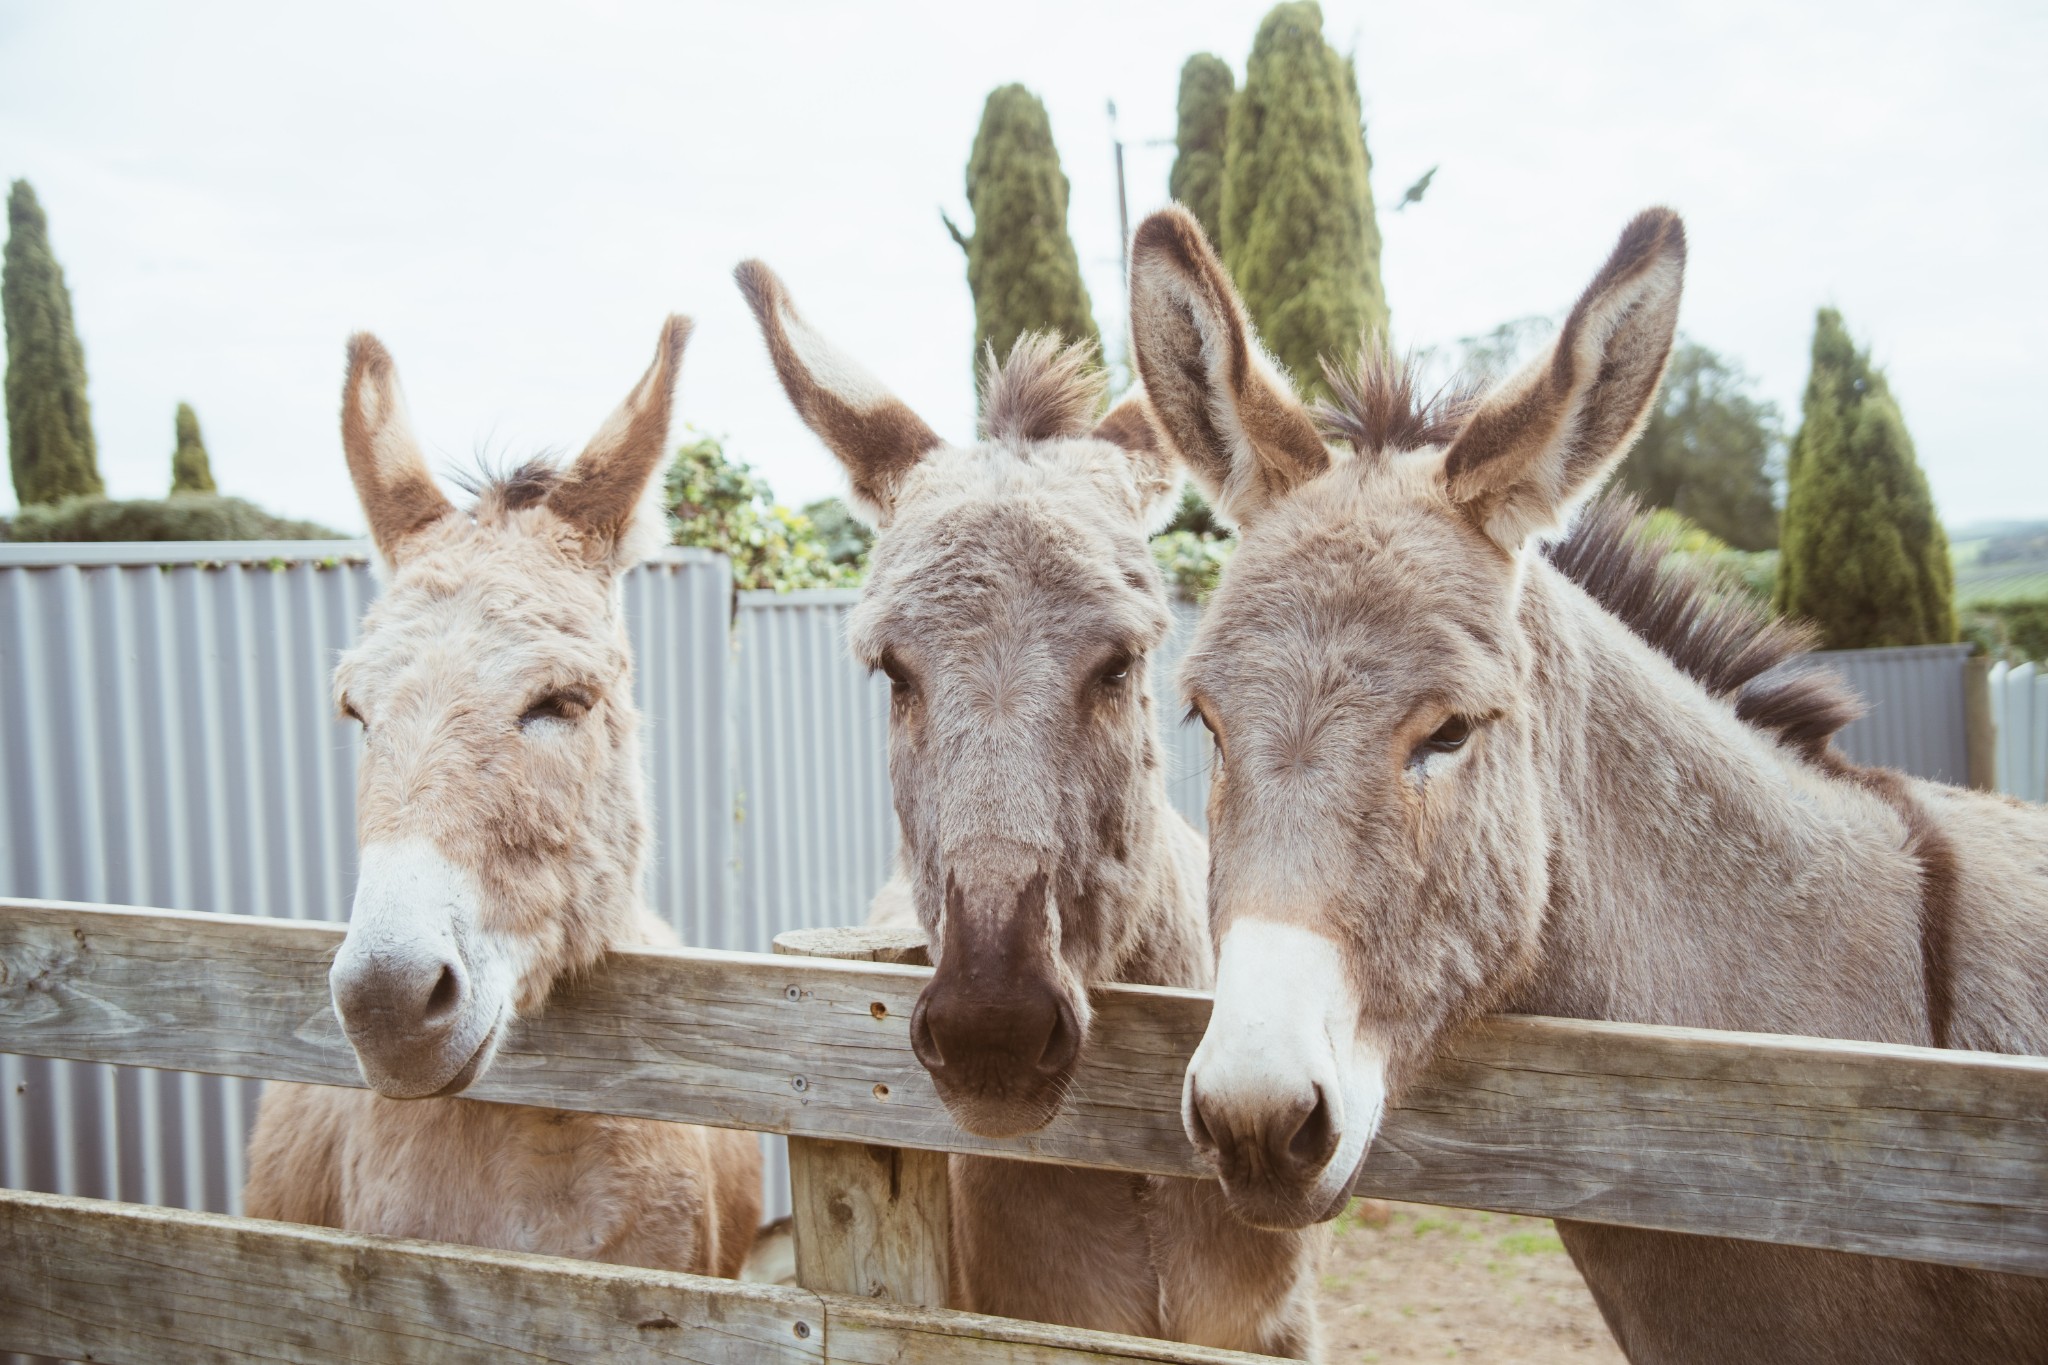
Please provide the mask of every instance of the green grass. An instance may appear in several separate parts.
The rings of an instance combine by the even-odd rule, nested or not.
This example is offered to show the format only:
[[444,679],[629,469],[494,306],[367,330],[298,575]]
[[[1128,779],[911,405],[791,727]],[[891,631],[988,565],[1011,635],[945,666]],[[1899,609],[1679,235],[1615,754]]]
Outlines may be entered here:
[[1563,1244],[1554,1231],[1541,1230],[1515,1233],[1504,1235],[1497,1239],[1496,1245],[1503,1254],[1526,1256],[1564,1252]]

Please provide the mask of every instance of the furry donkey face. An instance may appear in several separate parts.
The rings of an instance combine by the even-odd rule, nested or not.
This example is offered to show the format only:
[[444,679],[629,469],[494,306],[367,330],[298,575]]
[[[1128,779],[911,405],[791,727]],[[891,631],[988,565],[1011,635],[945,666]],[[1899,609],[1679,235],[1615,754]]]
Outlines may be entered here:
[[1135,924],[1119,912],[1145,875],[1133,850],[1139,812],[1160,772],[1145,662],[1170,625],[1162,582],[1147,549],[1147,532],[1170,508],[1178,478],[1157,444],[1141,399],[1127,402],[1098,422],[1103,383],[1086,353],[1033,337],[984,372],[984,440],[952,446],[802,321],[777,277],[755,262],[738,273],[792,403],[846,466],[858,506],[880,528],[865,589],[848,631],[853,652],[891,680],[891,774],[908,876],[937,971],[912,1017],[912,1043],[952,1113],[971,1132],[1000,1136],[1036,1130],[1054,1118],[1089,1029],[1088,983],[1108,979],[1130,952]]
[[385,348],[368,334],[353,338],[343,406],[344,447],[387,583],[333,678],[338,707],[365,727],[358,790],[359,878],[347,936],[330,973],[335,1006],[368,1084],[393,1099],[457,1094],[484,1074],[515,1015],[538,1007],[557,980],[634,935],[646,836],[630,656],[617,585],[620,574],[661,541],[644,496],[666,449],[672,395],[690,325],[671,317],[650,370],[569,469],[533,464],[482,488],[474,508],[458,512],[435,487],[407,421],[395,369]]
[[1348,392],[1350,450],[1333,449],[1260,349],[1229,281],[1193,220],[1171,209],[1142,224],[1133,251],[1135,353],[1162,426],[1242,537],[1182,670],[1182,690],[1216,737],[1219,756],[1211,794],[1211,920],[1219,951],[1216,1013],[1188,1074],[1183,1108],[1191,1139],[1215,1160],[1236,1212],[1261,1226],[1299,1226],[1339,1212],[1389,1099],[1418,1071],[1446,1030],[1498,1001],[1533,961],[1548,891],[1547,850],[1529,683],[1538,645],[1519,609],[1522,578],[1542,534],[1563,524],[1632,443],[1658,386],[1673,337],[1685,251],[1679,219],[1660,209],[1638,216],[1569,316],[1551,352],[1487,397],[1451,413],[1413,404],[1398,371],[1372,364]]

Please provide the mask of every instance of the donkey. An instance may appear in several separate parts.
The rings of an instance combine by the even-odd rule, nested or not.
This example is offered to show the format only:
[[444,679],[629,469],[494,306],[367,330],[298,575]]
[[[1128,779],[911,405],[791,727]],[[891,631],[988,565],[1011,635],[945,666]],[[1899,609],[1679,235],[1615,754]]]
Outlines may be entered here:
[[[2019,1052],[2048,1047],[2048,811],[1848,764],[1827,743],[1849,711],[1824,685],[1757,676],[1787,652],[1784,638],[1679,584],[1670,596],[1610,582],[1612,599],[1633,602],[1634,630],[1536,552],[1619,461],[1647,417],[1674,335],[1686,247],[1680,219],[1662,209],[1635,218],[1543,357],[1462,412],[1412,401],[1412,381],[1382,363],[1335,385],[1346,401],[1321,413],[1333,445],[1262,353],[1228,279],[1191,217],[1167,209],[1135,234],[1132,310],[1136,358],[1164,432],[1243,536],[1180,675],[1184,695],[1215,736],[1210,907],[1220,951],[1215,1014],[1185,1078],[1184,1120],[1193,1143],[1217,1164],[1234,1211],[1258,1226],[1303,1226],[1340,1209],[1382,1117],[1454,1028],[1489,1010]],[[1560,1232],[1623,1349],[1634,1362],[2048,1360],[2048,1281],[1757,1243],[1560,1221]]]
[[[1213,977],[1202,890],[1207,856],[1201,837],[1168,805],[1145,661],[1170,628],[1167,599],[1146,538],[1173,505],[1180,473],[1158,444],[1141,398],[1128,399],[1100,420],[1104,385],[1089,353],[1034,335],[983,369],[983,441],[955,447],[802,321],[779,280],[757,261],[737,271],[781,381],[799,414],[847,468],[854,505],[879,530],[865,589],[848,627],[852,652],[891,680],[890,769],[903,840],[899,876],[877,896],[877,915],[913,904],[936,968],[909,1021],[913,1047],[955,1120],[972,1134],[1009,1137],[1041,1129],[1059,1114],[1089,1037],[1089,986],[1113,981],[1205,988]],[[1313,1297],[1322,1238],[1237,1225],[1213,1182],[1152,1178],[958,1155],[951,1162],[956,1306],[1009,1316],[1313,1359],[1318,1336]]]
[[256,1217],[709,1274],[736,1275],[752,1245],[760,1204],[759,1147],[750,1133],[458,1099],[486,1073],[513,1020],[540,1010],[555,984],[591,967],[610,946],[675,945],[679,940],[645,903],[646,799],[619,578],[662,540],[645,494],[663,456],[688,321],[669,318],[652,368],[569,469],[536,461],[477,487],[474,508],[460,513],[437,490],[411,431],[391,357],[373,336],[353,337],[343,401],[343,444],[386,585],[334,675],[338,708],[364,728],[358,795],[359,877],[348,931],[329,974],[335,1008],[370,1091],[295,1085],[268,1086],[251,1141],[246,1207]]

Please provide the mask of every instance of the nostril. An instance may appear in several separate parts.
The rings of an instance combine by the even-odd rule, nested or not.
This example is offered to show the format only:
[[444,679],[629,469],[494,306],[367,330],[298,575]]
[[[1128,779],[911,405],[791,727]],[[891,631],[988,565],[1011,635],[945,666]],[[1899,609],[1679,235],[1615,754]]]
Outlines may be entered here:
[[461,994],[460,978],[452,964],[444,964],[427,999],[423,1020],[428,1023],[438,1022],[455,1009],[459,1002]]
[[1203,1111],[1203,1104],[1199,1093],[1191,1090],[1190,1101],[1187,1107],[1187,1125],[1189,1139],[1199,1151],[1215,1155],[1220,1149],[1220,1144],[1215,1140]]
[[1286,1156],[1296,1169],[1304,1171],[1318,1171],[1328,1162],[1337,1144],[1334,1119],[1322,1087],[1316,1084],[1313,1088],[1313,1100],[1286,1142]]
[[1079,1027],[1071,1008],[1065,1000],[1058,1000],[1055,1007],[1051,1028],[1035,1065],[1041,1073],[1051,1075],[1065,1070],[1073,1064],[1080,1050]]
[[910,1038],[914,1055],[929,1072],[944,1068],[945,1061],[931,1026],[927,991],[921,994],[914,1006],[910,1026]]

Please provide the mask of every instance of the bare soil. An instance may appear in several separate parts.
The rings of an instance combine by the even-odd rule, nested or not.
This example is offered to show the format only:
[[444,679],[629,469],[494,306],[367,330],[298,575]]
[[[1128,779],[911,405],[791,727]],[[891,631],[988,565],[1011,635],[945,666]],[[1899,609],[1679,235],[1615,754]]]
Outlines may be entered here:
[[1332,1364],[1357,1362],[1402,1363],[1456,1359],[1492,1365],[1621,1365],[1624,1361],[1581,1278],[1548,1220],[1360,1199],[1338,1220],[1322,1286],[1321,1303],[1327,1358]]

